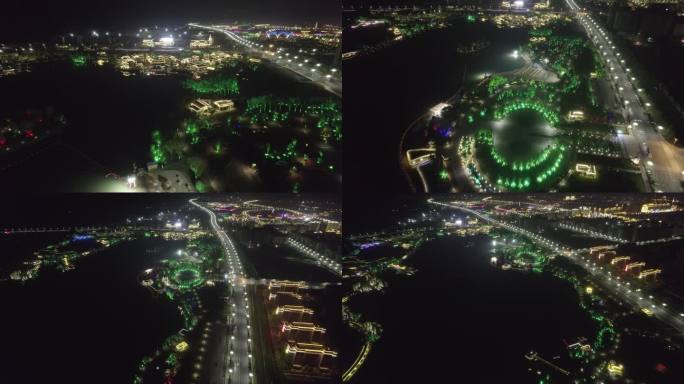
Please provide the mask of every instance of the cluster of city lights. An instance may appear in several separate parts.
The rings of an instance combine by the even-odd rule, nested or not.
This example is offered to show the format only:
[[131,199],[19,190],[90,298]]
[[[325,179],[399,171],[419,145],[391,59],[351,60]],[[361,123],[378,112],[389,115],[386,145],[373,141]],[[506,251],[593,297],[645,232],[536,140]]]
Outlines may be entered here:
[[524,100],[510,103],[494,110],[494,117],[496,120],[500,120],[504,118],[514,111],[525,110],[533,110],[541,114],[550,124],[555,125],[560,121],[558,114],[550,108],[538,102],[530,100]]

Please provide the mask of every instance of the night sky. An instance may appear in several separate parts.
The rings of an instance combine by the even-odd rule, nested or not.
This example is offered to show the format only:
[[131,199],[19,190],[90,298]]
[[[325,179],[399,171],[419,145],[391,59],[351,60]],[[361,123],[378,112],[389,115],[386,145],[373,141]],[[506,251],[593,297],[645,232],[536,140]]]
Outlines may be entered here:
[[179,25],[190,21],[205,22],[222,22],[243,21],[280,23],[332,23],[339,24],[341,19],[341,6],[339,1],[328,0],[128,0],[18,0],[16,1],[4,1],[0,13],[0,42],[27,41],[35,41],[58,34],[91,29],[110,29],[115,32],[118,28],[135,28],[140,26],[169,25]]

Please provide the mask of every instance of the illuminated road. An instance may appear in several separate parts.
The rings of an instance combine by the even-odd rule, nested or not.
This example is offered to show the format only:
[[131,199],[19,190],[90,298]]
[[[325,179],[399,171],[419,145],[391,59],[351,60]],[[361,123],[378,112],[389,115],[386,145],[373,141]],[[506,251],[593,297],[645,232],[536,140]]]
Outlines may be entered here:
[[617,97],[620,101],[624,118],[630,125],[631,134],[620,134],[619,137],[626,153],[630,158],[639,160],[643,178],[651,181],[645,183],[647,191],[682,192],[681,180],[684,169],[684,151],[665,140],[659,132],[657,126],[653,126],[647,115],[647,106],[642,103],[639,94],[642,90],[636,86],[636,79],[629,68],[606,34],[591,17],[584,14],[574,0],[565,0],[568,6],[584,28],[599,52],[603,61]]
[[245,384],[256,383],[252,370],[253,361],[250,316],[250,301],[245,282],[245,277],[240,259],[231,239],[219,225],[215,213],[195,202],[196,199],[191,199],[190,203],[204,211],[210,216],[210,223],[213,230],[221,242],[226,257],[225,278],[228,283],[228,295],[226,300],[228,307],[228,314],[226,331],[228,344],[226,349],[228,353],[225,357],[227,370],[224,374],[224,384]]
[[286,243],[293,248],[306,257],[313,260],[316,264],[318,266],[326,269],[332,273],[340,277],[342,276],[342,268],[341,264],[334,260],[322,254],[302,243],[295,240],[296,239],[288,238]]
[[675,311],[660,300],[637,289],[631,289],[629,282],[625,282],[611,275],[607,268],[597,264],[586,256],[576,250],[543,237],[538,234],[490,217],[486,214],[460,205],[438,202],[429,197],[429,203],[459,210],[473,215],[494,225],[530,239],[539,246],[565,257],[584,268],[589,274],[591,281],[616,297],[638,310],[647,308],[653,311],[653,316],[681,333],[684,333],[684,313]]
[[276,52],[265,49],[263,45],[255,43],[243,38],[234,32],[222,26],[209,26],[192,23],[188,23],[189,26],[225,34],[229,38],[245,48],[249,53],[254,54],[261,58],[293,72],[307,79],[339,97],[342,97],[342,84],[341,73],[335,68],[325,70],[320,63],[309,62],[309,59],[301,58],[282,49]]

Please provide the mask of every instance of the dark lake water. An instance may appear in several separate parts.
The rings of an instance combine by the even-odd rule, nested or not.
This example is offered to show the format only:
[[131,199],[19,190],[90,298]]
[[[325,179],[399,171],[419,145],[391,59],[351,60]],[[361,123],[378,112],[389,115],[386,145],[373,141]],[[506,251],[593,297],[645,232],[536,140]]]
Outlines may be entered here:
[[0,100],[3,104],[2,112],[9,113],[31,107],[36,108],[52,107],[56,113],[63,114],[69,124],[59,139],[70,148],[50,147],[39,155],[26,161],[19,153],[15,155],[23,160],[20,166],[4,171],[5,177],[11,177],[20,185],[46,185],[53,190],[72,190],[92,186],[93,180],[101,178],[109,171],[123,172],[132,170],[133,162],[142,167],[149,159],[150,134],[154,130],[178,126],[183,115],[184,97],[188,97],[188,92],[182,88],[179,77],[124,77],[111,66],[75,68],[71,63],[58,61],[34,66],[31,73],[0,79]]
[[[134,162],[139,168],[150,161],[151,131],[159,130],[167,134],[176,130],[190,113],[186,107],[189,101],[197,97],[181,85],[186,75],[124,77],[112,65],[75,67],[69,60],[32,65],[32,72],[0,79],[0,116],[12,115],[30,108],[42,109],[51,108],[55,113],[64,115],[68,125],[59,137],[60,145],[51,145],[55,140],[13,155],[13,161],[19,164],[8,168],[0,167],[1,177],[15,181],[7,187],[11,190],[30,191],[36,190],[105,192],[112,190],[114,184],[103,177],[110,172],[125,175],[132,170]],[[303,81],[286,71],[264,63],[254,71],[246,70],[239,78],[241,93],[238,99],[267,95],[290,97],[294,95],[305,98],[332,98],[319,87]],[[226,72],[233,73],[231,68],[225,68]]]
[[[380,339],[375,345],[364,367],[357,374],[356,383],[427,382],[459,382],[458,378],[471,378],[478,383],[533,382],[537,374],[528,371],[529,365],[523,355],[533,349],[562,367],[570,368],[564,341],[572,342],[579,336],[593,337],[595,324],[579,306],[576,292],[570,284],[546,274],[536,274],[497,270],[489,264],[489,238],[483,237],[466,239],[450,237],[428,242],[412,256],[412,263],[419,271],[413,276],[389,277],[386,294],[361,296],[353,300],[352,308],[363,313],[365,318],[377,321],[382,324],[384,330]],[[470,241],[475,241],[474,247],[464,247]]]
[[[398,159],[398,146],[401,134],[414,120],[430,108],[454,95],[462,84],[477,81],[485,73],[505,71],[522,66],[522,61],[512,58],[511,53],[527,41],[527,31],[523,29],[498,29],[492,24],[455,21],[453,26],[444,29],[429,31],[409,40],[396,44],[369,56],[343,61],[344,78],[345,144],[349,150],[346,163],[345,188],[349,190],[378,191],[408,191],[409,187],[400,169]],[[491,46],[481,52],[469,55],[458,55],[457,50],[459,42],[470,42],[478,39],[491,41]]]
[[[175,249],[173,244],[155,240],[143,240],[123,244],[79,260],[75,270],[65,273],[47,270],[42,272],[39,278],[24,284],[13,282],[0,282],[0,293],[3,305],[0,321],[0,338],[4,344],[0,351],[0,383],[42,383],[55,382],[120,384],[131,382],[140,359],[154,351],[165,338],[183,327],[177,308],[164,297],[155,297],[146,289],[138,284],[137,277],[141,271],[151,266],[166,254],[163,249]],[[148,254],[147,249],[162,246],[162,251]]]

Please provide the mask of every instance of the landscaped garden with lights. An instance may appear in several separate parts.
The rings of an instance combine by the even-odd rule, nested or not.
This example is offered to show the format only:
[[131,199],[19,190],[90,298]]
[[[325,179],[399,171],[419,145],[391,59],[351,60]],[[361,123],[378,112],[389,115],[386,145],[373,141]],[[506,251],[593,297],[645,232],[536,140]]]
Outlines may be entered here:
[[[4,89],[16,89],[1,95],[7,111],[0,118],[11,117],[30,110],[37,110],[32,101],[36,94],[43,95],[46,112],[23,118],[37,123],[0,124],[0,149],[4,153],[15,152],[27,143],[55,135],[70,145],[41,152],[32,162],[13,162],[10,171],[27,180],[15,184],[26,186],[45,170],[45,165],[74,161],[76,165],[62,165],[54,177],[55,189],[83,192],[124,189],[127,174],[136,173],[138,189],[159,190],[150,180],[161,180],[163,170],[183,172],[188,178],[187,189],[201,192],[258,191],[296,192],[341,190],[342,142],[342,119],[341,100],[318,86],[265,62],[231,50],[213,49],[202,51],[181,51],[170,53],[61,53],[52,55],[32,65],[30,73],[3,79]],[[98,137],[91,136],[97,126]],[[64,156],[64,151],[75,155]]]
[[442,107],[406,130],[420,134],[406,141],[415,146],[417,141],[427,143],[422,147],[434,149],[434,158],[417,166],[423,184],[433,191],[458,189],[495,192],[518,191],[640,190],[641,182],[637,167],[623,156],[618,137],[620,130],[613,125],[619,121],[599,105],[595,92],[596,84],[605,74],[596,52],[578,29],[568,20],[561,19],[545,26],[528,30],[527,42],[508,57],[524,58],[524,66],[517,69],[485,76],[476,83],[464,87]]
[[154,352],[142,358],[139,364],[139,372],[133,377],[133,384],[139,384],[159,380],[160,376],[170,382],[177,380],[188,381],[206,379],[208,372],[202,361],[207,357],[208,348],[214,348],[218,340],[210,343],[209,336],[220,324],[217,320],[221,307],[216,301],[220,303],[219,292],[211,288],[214,284],[208,281],[208,275],[214,271],[213,267],[219,264],[223,257],[219,243],[212,236],[202,236],[185,242],[186,248],[176,252],[153,267],[146,270],[139,277],[140,283],[151,290],[154,295],[166,299],[177,307],[184,327],[167,336]]
[[274,94],[257,95],[249,81],[266,69],[252,63],[245,67],[237,66],[233,76],[228,75],[232,70],[200,80],[186,80],[185,85],[197,98],[212,100],[226,98],[235,102],[232,110],[188,115],[176,130],[152,131],[151,157],[157,164],[188,167],[195,182],[195,189],[199,191],[260,190],[264,189],[297,192],[309,190],[334,190],[340,187],[342,127],[342,114],[339,99],[320,95],[309,97],[293,97]]

